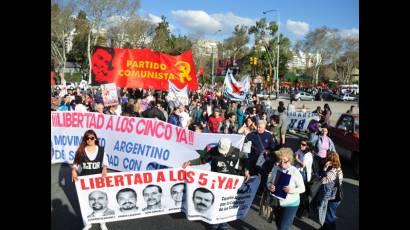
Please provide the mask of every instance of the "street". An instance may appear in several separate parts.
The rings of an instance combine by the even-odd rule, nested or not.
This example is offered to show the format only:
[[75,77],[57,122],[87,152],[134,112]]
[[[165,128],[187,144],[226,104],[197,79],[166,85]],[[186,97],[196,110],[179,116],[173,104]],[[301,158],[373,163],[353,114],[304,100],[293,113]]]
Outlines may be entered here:
[[[66,164],[51,164],[51,225],[53,230],[72,230],[81,229],[83,225],[77,197],[75,187],[71,180],[71,168]],[[338,219],[337,223],[338,229],[351,229],[349,230],[359,229],[359,181],[354,177],[352,167],[349,163],[342,161],[342,167],[344,174],[344,181],[343,185],[344,199],[338,209],[337,213]],[[146,229],[171,229],[200,230],[207,229],[207,224],[201,221],[188,221],[185,217],[184,213],[164,215],[118,222],[113,222],[107,223],[108,229],[123,230]],[[229,223],[232,229],[244,230],[269,229],[276,229],[275,223],[269,223],[258,215],[259,209],[259,200],[256,196],[253,204],[246,218],[242,220],[237,220]],[[301,220],[295,218],[294,224],[292,230],[301,229],[316,229],[320,226],[306,217]],[[295,151],[297,147],[299,137],[291,134],[287,134],[287,145]],[[98,224],[94,224],[92,230],[100,229]]]

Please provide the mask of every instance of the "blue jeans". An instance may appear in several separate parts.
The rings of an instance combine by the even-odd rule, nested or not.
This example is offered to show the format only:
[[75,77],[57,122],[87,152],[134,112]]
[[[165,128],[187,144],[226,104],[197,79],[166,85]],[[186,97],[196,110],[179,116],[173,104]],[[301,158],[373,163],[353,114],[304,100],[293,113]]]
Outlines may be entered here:
[[335,202],[329,201],[328,203],[326,215],[325,220],[325,222],[322,228],[323,229],[336,230],[336,211],[339,205],[340,205],[340,201]]
[[214,229],[228,229],[229,227],[228,222],[224,222],[226,223],[214,224],[210,224],[211,228]]
[[299,206],[295,206],[293,207],[280,207],[279,210],[278,215],[276,218],[276,225],[278,229],[279,230],[290,230],[297,211]]

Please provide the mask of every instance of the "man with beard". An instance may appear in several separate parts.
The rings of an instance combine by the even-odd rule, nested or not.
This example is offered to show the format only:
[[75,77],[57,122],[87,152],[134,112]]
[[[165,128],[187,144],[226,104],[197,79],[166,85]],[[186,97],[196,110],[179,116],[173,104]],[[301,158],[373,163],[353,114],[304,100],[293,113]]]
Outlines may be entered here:
[[138,211],[138,207],[136,205],[137,199],[137,195],[135,191],[133,189],[129,188],[125,188],[120,190],[119,190],[116,196],[117,202],[120,207],[119,209],[121,213],[125,214],[134,212]]
[[90,193],[88,199],[89,197],[89,204],[93,211],[88,217],[89,218],[113,215],[115,214],[115,212],[107,207],[108,203],[108,198],[106,193],[98,190],[97,190]]
[[209,190],[205,188],[201,187],[200,187],[196,189],[193,194],[193,199],[195,210],[201,213],[205,213],[213,204],[214,202],[214,194]]
[[165,208],[161,204],[162,193],[162,189],[160,186],[151,184],[151,185],[146,186],[143,191],[143,195],[144,199],[147,204],[147,207],[143,208],[142,212],[143,211],[153,210]]

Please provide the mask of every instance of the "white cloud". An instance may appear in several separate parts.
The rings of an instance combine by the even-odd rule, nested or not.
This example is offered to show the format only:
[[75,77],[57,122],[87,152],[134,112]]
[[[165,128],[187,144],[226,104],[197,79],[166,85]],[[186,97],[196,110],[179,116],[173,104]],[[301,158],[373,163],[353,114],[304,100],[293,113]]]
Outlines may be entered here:
[[236,25],[244,25],[248,26],[253,25],[255,21],[251,19],[247,18],[240,17],[235,15],[231,12],[226,13],[210,14],[200,10],[177,10],[172,12],[172,14],[175,19],[175,21],[183,27],[193,32],[193,33],[202,34],[214,35],[216,31],[221,30],[225,34],[231,34],[231,33]]
[[156,24],[161,22],[162,21],[161,17],[155,15],[150,13],[149,15],[148,13],[147,19],[153,23],[154,23]]
[[308,33],[309,29],[309,24],[305,22],[301,21],[293,21],[288,19],[286,24],[286,28],[288,31],[296,36],[300,37],[304,36]]
[[[151,22],[151,23],[156,25],[162,21],[161,17],[150,13],[146,18],[147,20]],[[169,24],[169,28],[171,32],[175,30],[175,27],[171,24]],[[169,22],[168,19],[167,21]]]
[[348,37],[353,38],[359,38],[359,29],[355,28],[351,28],[353,29],[348,29],[340,30],[339,34],[341,37],[348,38]]
[[225,29],[229,30],[233,30],[233,29],[236,25],[240,25],[251,26],[255,24],[255,20],[254,20],[247,18],[240,17],[235,15],[231,12],[229,12],[225,14],[214,14],[210,16],[214,18],[217,20],[222,24]]
[[222,27],[221,23],[213,18],[205,12],[204,11],[196,10],[176,10],[178,11],[173,11],[171,12],[175,19],[177,23],[189,30],[190,30],[196,33],[212,33],[220,29],[222,29]]

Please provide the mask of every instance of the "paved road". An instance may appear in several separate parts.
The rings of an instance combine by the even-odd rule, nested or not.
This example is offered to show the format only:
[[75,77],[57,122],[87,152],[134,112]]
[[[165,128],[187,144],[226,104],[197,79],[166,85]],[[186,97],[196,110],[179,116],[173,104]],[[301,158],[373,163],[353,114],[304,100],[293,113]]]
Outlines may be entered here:
[[[65,164],[53,164],[51,167],[51,225],[53,230],[74,230],[81,229],[83,225],[77,197],[74,185],[71,181],[71,172],[69,167]],[[152,217],[116,222],[107,223],[108,229],[121,230],[150,229],[152,230],[167,229],[202,230],[207,229],[207,224],[200,221],[188,221],[183,213]],[[359,229],[359,181],[353,177],[353,172],[350,164],[342,162],[342,167],[344,172],[345,178],[343,185],[344,199],[338,210],[338,229],[347,229],[352,230]],[[237,220],[229,223],[232,229],[243,230],[268,230],[276,229],[275,223],[269,223],[258,215],[259,207],[259,199],[256,197],[253,205],[248,213],[247,217],[242,220]],[[305,218],[301,220],[295,219],[292,230],[307,230],[316,229],[320,226],[309,219]],[[298,142],[298,137],[289,134],[287,143],[292,149],[296,149]],[[92,230],[100,229],[98,225],[94,224]]]

